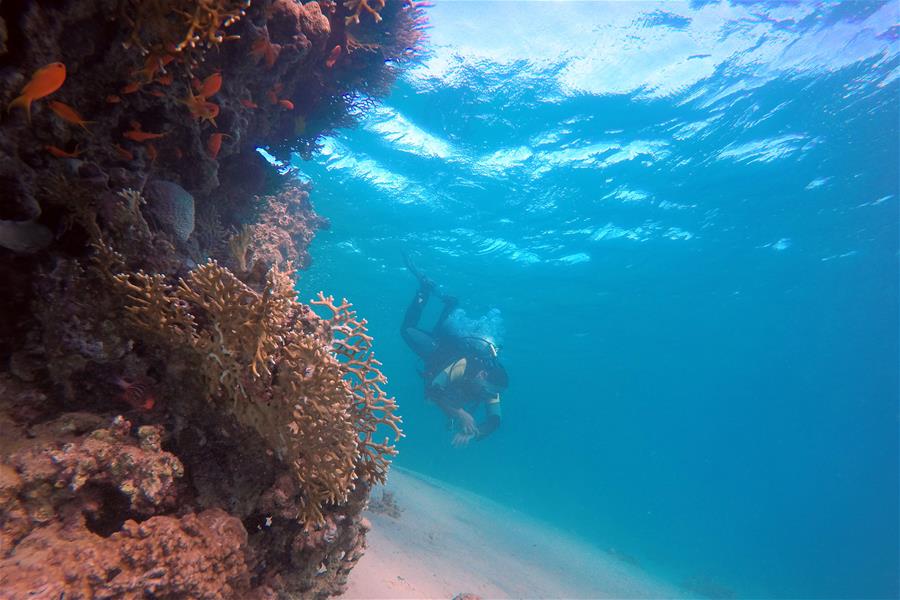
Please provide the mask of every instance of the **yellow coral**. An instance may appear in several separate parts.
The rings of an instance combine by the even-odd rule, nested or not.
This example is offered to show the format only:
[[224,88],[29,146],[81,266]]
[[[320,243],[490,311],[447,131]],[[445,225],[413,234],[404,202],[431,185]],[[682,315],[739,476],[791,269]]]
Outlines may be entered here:
[[321,295],[316,303],[332,309],[332,319],[321,319],[296,300],[291,269],[270,268],[263,292],[255,291],[213,260],[196,268],[176,285],[167,284],[163,275],[150,275],[140,272],[115,274],[114,281],[128,297],[127,309],[136,324],[158,334],[164,345],[189,348],[207,385],[208,397],[230,412],[241,425],[255,431],[293,471],[305,494],[301,520],[321,522],[323,504],[345,502],[358,477],[370,482],[383,481],[391,458],[397,452],[388,438],[377,444],[373,438],[380,425],[392,430],[396,440],[401,436],[394,398],[388,398],[381,387],[386,381],[371,351],[372,340],[346,300],[339,305]]

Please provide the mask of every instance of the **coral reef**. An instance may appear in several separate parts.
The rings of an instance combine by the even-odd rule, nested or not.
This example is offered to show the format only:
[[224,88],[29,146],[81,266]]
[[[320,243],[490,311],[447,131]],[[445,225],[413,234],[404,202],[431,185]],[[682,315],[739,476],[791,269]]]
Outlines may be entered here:
[[0,325],[0,597],[60,597],[323,598],[340,592],[364,549],[368,523],[361,515],[372,485],[383,481],[401,429],[365,325],[348,304],[320,294],[309,306],[296,300],[293,266],[309,265],[308,243],[326,222],[312,211],[308,188],[270,167],[255,149],[263,147],[280,158],[312,152],[323,134],[349,123],[388,88],[401,67],[420,52],[424,22],[421,5],[399,0],[297,2],[293,0],[75,0],[65,3],[6,2],[0,8],[0,99],[9,109],[0,126],[0,304]]
[[285,188],[280,194],[264,196],[260,200],[266,208],[261,212],[262,218],[250,228],[248,246],[251,264],[259,261],[266,267],[289,262],[301,269],[309,265],[310,260],[306,249],[311,241],[311,233],[326,226],[327,222],[310,210],[309,192],[295,185]]
[[0,466],[0,504],[4,509],[0,537],[4,551],[16,546],[35,528],[74,519],[84,521],[84,526],[103,534],[125,517],[142,518],[174,509],[177,481],[183,474],[183,466],[175,456],[161,449],[161,427],[147,425],[139,427],[136,439],[130,435],[131,423],[120,415],[106,428],[96,415],[88,413],[66,413],[51,421],[29,429],[20,441],[20,447],[8,455],[6,464]]
[[121,11],[122,17],[132,27],[128,40],[148,55],[155,50],[179,52],[199,47],[210,47],[226,40],[224,30],[238,21],[250,6],[250,0],[131,0],[124,3]]
[[128,298],[127,310],[135,324],[155,335],[166,351],[185,354],[188,367],[202,374],[207,399],[217,404],[219,410],[233,415],[238,423],[257,434],[280,460],[291,466],[304,494],[299,520],[322,522],[324,503],[339,504],[346,502],[358,476],[370,482],[383,482],[390,456],[396,452],[388,440],[376,444],[372,438],[379,425],[389,427],[398,439],[401,434],[394,400],[386,396],[380,385],[386,381],[374,359],[364,323],[357,321],[347,302],[335,307],[332,298],[317,301],[333,310],[332,319],[325,321],[296,301],[291,269],[270,268],[263,291],[256,292],[225,268],[212,261],[197,267],[175,285],[168,284],[163,275],[149,275],[144,272],[115,274],[113,281]]
[[0,588],[10,597],[76,598],[81,597],[185,597],[203,599],[252,598],[274,598],[276,594],[267,588],[251,589],[249,568],[245,561],[247,533],[240,521],[220,509],[211,509],[198,514],[191,513],[182,517],[156,516],[139,523],[133,520],[126,521],[118,531],[105,538],[90,531],[83,518],[76,517],[36,529],[18,544],[13,555],[0,561]]

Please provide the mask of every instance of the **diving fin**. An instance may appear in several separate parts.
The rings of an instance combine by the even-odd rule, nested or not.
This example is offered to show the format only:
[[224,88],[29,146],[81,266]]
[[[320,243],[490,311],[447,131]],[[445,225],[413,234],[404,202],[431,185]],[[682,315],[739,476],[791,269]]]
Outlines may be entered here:
[[438,289],[437,284],[418,269],[412,261],[408,253],[403,252],[404,263],[407,268],[418,280],[422,290],[430,292]]

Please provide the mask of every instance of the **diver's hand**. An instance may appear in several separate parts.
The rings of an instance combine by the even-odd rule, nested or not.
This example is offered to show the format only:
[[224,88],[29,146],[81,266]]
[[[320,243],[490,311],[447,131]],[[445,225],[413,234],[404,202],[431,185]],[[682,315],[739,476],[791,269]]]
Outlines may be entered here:
[[452,441],[452,445],[458,448],[467,446],[470,441],[477,436],[477,429],[475,433],[468,433],[458,432],[454,437]]
[[456,418],[459,420],[459,433],[471,436],[477,435],[478,431],[474,418],[467,412],[463,409],[459,409],[456,414]]

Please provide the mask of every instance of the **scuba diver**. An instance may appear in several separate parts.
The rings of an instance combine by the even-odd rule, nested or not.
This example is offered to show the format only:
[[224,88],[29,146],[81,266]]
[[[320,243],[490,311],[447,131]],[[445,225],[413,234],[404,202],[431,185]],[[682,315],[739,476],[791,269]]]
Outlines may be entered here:
[[[419,280],[419,288],[407,310],[401,328],[402,338],[424,362],[423,376],[425,387],[425,397],[435,403],[449,419],[449,426],[456,430],[452,444],[457,447],[465,446],[473,439],[482,440],[498,428],[501,421],[500,393],[509,385],[507,373],[497,358],[498,348],[491,334],[470,325],[467,332],[459,324],[459,320],[466,320],[463,311],[457,309],[458,299],[441,293],[437,285],[414,267],[408,256],[404,256],[407,268]],[[433,293],[443,301],[443,309],[435,325],[430,332],[419,327],[420,316]],[[472,413],[482,404],[485,410],[485,419],[477,425]]]

